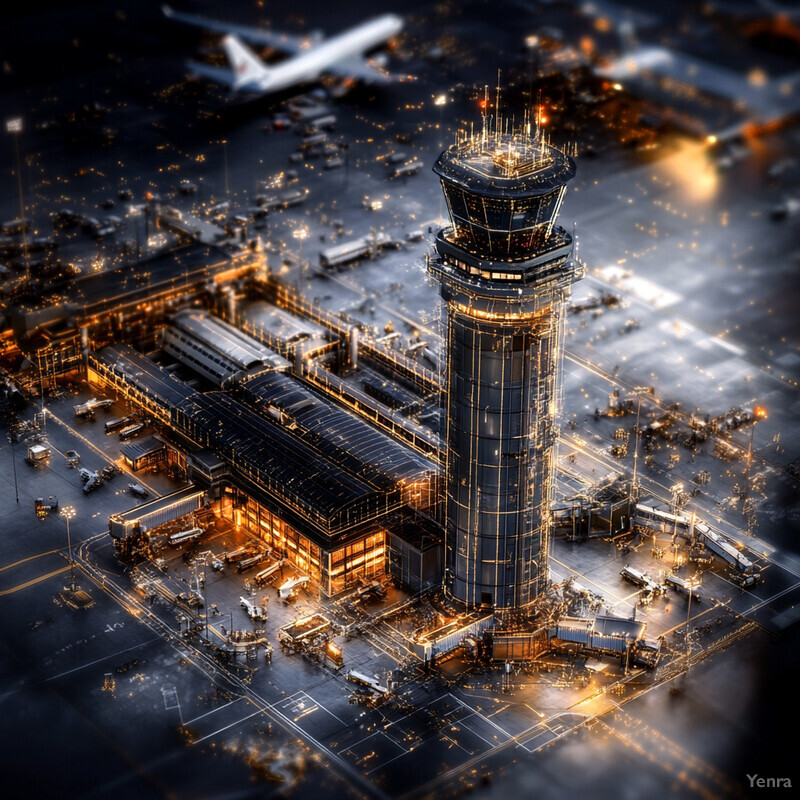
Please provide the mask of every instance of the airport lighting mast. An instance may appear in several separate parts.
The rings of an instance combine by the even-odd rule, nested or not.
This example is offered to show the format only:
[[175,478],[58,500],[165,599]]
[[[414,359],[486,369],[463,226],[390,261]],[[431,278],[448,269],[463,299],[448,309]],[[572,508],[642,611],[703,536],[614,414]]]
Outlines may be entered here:
[[438,158],[433,171],[440,177],[451,223],[439,232],[427,269],[438,281],[447,309],[446,426],[446,507],[445,590],[467,608],[491,608],[501,620],[531,605],[548,585],[548,555],[553,447],[556,439],[557,372],[560,359],[563,306],[573,283],[584,271],[572,257],[572,236],[555,223],[569,182],[576,174],[573,158],[548,142],[537,121],[526,117],[518,130],[498,115],[484,116],[481,132],[462,133]]

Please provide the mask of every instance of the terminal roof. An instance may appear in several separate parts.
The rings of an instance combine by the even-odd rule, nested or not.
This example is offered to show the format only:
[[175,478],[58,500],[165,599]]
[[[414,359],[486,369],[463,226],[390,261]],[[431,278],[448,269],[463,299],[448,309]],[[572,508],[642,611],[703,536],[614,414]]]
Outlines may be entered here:
[[349,509],[372,496],[384,494],[324,457],[287,430],[246,407],[223,392],[211,392],[204,394],[197,393],[180,404],[179,410],[195,429],[205,432],[209,444],[238,469],[237,473],[245,476],[272,495],[290,502],[298,512],[327,528],[340,527]]
[[434,471],[434,466],[424,458],[352,414],[309,390],[287,375],[275,373],[263,373],[244,381],[237,393],[242,401],[265,414],[270,414],[272,409],[281,411],[285,424],[295,426],[295,435],[335,462],[375,485],[384,486],[400,482],[410,483]]
[[158,402],[174,406],[195,393],[194,389],[151,360],[128,345],[121,344],[104,347],[97,355],[100,360],[128,383],[135,386]]

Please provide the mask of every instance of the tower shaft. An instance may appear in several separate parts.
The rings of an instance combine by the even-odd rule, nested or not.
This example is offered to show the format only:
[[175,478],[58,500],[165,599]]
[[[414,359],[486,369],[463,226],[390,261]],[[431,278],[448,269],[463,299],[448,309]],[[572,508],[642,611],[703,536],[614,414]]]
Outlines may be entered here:
[[[463,141],[444,152],[434,168],[441,177],[453,225],[438,233],[435,257],[429,260],[428,271],[438,280],[447,308],[446,456],[445,501],[446,532],[445,587],[453,597],[468,607],[491,607],[501,614],[529,606],[548,585],[547,567],[553,449],[556,437],[557,376],[563,303],[578,268],[570,259],[572,238],[553,222],[568,179],[575,173],[571,160],[550,146],[519,136],[482,138]],[[520,152],[525,154],[518,170],[513,162]]]

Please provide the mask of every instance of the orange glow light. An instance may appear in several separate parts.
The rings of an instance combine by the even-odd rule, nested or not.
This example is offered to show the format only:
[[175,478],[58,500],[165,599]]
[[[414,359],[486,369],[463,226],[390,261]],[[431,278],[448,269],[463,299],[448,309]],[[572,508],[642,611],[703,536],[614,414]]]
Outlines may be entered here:
[[754,414],[757,419],[767,419],[767,412],[765,408],[760,406],[757,406],[754,411]]

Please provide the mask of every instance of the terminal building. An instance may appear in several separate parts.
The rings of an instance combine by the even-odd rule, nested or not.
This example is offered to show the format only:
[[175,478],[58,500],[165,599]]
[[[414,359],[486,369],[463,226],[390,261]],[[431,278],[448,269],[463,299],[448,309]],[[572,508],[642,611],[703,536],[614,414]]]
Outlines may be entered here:
[[[188,482],[203,487],[218,513],[253,534],[310,576],[325,595],[337,594],[362,579],[383,575],[389,562],[394,563],[408,585],[421,589],[440,580],[439,544],[428,513],[435,513],[437,465],[306,387],[294,377],[264,366],[228,390],[199,391],[129,345],[111,345],[89,356],[89,381],[110,387],[163,424],[168,460],[180,466]],[[119,544],[147,530],[149,524],[128,512],[110,520],[110,532]],[[403,533],[421,528],[428,535],[421,547],[408,544]],[[206,333],[221,322],[207,316]]]

